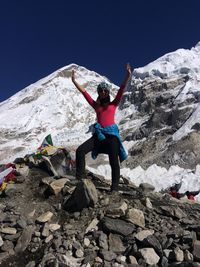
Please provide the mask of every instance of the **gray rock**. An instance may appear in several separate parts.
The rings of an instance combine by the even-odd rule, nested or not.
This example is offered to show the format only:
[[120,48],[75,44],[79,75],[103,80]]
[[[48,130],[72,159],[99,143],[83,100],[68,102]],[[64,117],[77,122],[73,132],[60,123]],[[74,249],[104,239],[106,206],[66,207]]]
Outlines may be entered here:
[[25,267],[35,267],[36,265],[35,261],[31,261],[27,264],[26,265]]
[[143,231],[139,231],[135,236],[136,239],[140,241],[142,241],[149,236],[154,234],[154,230],[141,230]]
[[119,253],[123,254],[126,249],[126,248],[123,244],[121,237],[118,235],[114,234],[110,233],[112,234],[109,234],[109,250],[115,252],[115,253]]
[[17,221],[17,223],[16,227],[18,227],[22,229],[25,229],[27,227],[27,223],[26,220],[21,218],[21,219]]
[[113,203],[107,207],[106,211],[106,215],[110,217],[116,218],[119,217],[124,216],[128,208],[128,206],[126,202],[124,201],[122,201],[118,203]]
[[115,260],[117,256],[114,252],[110,251],[108,251],[103,249],[99,251],[99,256],[105,260],[109,262],[111,262],[114,258]]
[[153,248],[141,248],[143,249],[139,249],[139,254],[140,252],[142,257],[143,257],[147,264],[151,265],[155,265],[159,262],[160,258],[155,252]]
[[146,237],[143,241],[143,242],[145,245],[145,246],[154,248],[154,249],[158,255],[161,255],[162,253],[162,247],[160,243],[157,238],[154,235],[150,235]]
[[106,217],[104,217],[103,221],[102,219],[103,228],[105,231],[118,234],[125,236],[129,235],[130,234],[135,230],[135,226],[133,224],[123,221],[125,220],[118,219],[114,219]]
[[150,192],[155,190],[155,187],[152,185],[148,183],[142,183],[139,185],[139,189],[140,187],[143,191],[147,192]]
[[23,230],[22,234],[18,240],[16,245],[15,248],[15,252],[17,253],[25,251],[31,240],[32,235],[34,231],[34,227],[30,226],[27,227],[27,228]]
[[2,238],[0,234],[0,248],[3,244],[4,243]]
[[79,183],[72,194],[71,197],[66,200],[63,204],[63,208],[68,211],[71,212],[80,211],[85,208],[92,207],[97,203],[98,199],[98,195],[95,187],[91,180],[87,179],[85,179],[80,182]]
[[129,209],[126,216],[126,219],[132,223],[136,225],[141,227],[145,227],[145,221],[144,214],[141,210],[133,208],[131,209]]
[[13,242],[12,242],[8,240],[7,240],[3,242],[5,243],[1,246],[1,250],[4,252],[9,252],[7,253],[11,254],[10,251],[13,251],[14,247],[14,246]]
[[53,213],[49,211],[45,213],[44,213],[37,218],[37,222],[42,223],[44,223],[50,221],[53,215]]
[[194,257],[194,259],[200,261],[200,241],[199,240],[195,240],[193,246],[193,252],[192,253]]
[[98,241],[99,245],[100,248],[108,250],[108,239],[106,234],[101,231],[99,237]]

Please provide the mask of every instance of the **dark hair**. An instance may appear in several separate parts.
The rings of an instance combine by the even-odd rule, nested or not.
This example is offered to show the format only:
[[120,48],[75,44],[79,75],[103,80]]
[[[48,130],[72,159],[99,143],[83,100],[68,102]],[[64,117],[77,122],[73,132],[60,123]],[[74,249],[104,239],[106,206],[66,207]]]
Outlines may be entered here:
[[106,105],[110,103],[110,95],[106,96],[108,97],[102,98],[101,99],[98,95],[97,101],[96,99],[97,103],[98,103],[102,106],[105,107],[103,106],[108,106]]

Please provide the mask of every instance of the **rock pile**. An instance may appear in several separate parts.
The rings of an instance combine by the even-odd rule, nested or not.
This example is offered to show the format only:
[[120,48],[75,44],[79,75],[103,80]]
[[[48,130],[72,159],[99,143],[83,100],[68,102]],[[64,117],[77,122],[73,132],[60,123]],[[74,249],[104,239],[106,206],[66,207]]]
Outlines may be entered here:
[[[112,193],[109,190],[109,183],[100,177],[88,174],[88,180],[78,181],[72,176],[65,176],[61,183],[53,177],[45,177],[46,173],[40,170],[32,168],[25,179],[19,179],[19,183],[14,185],[11,191],[9,188],[1,198],[0,211],[0,266],[31,267],[65,267],[80,266],[84,267],[111,266],[200,266],[200,204],[194,201],[184,200],[177,200],[168,195],[154,192],[152,187],[147,184],[141,184],[139,188],[125,181],[120,184],[120,191]],[[51,185],[57,181],[56,188]]]

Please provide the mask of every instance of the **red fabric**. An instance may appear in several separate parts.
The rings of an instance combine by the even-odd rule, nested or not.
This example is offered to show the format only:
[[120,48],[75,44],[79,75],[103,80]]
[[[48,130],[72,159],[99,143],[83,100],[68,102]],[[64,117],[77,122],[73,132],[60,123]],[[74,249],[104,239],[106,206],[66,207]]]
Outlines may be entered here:
[[15,180],[16,177],[14,173],[12,172],[10,173],[5,177],[5,181],[7,182]]
[[87,101],[94,109],[97,115],[97,121],[102,127],[106,127],[110,125],[115,124],[115,122],[114,118],[116,109],[120,101],[124,91],[125,87],[123,86],[121,86],[115,98],[112,102],[110,102],[108,106],[104,107],[100,106],[96,101],[94,101],[88,93],[89,92],[84,91],[83,94],[83,95]]
[[195,200],[195,199],[194,195],[191,194],[187,196],[189,200]]
[[174,190],[175,191],[170,191],[170,195],[175,198],[178,198],[178,192]]
[[15,170],[15,167],[16,169],[15,164],[11,163],[9,163],[5,165],[6,167],[6,169],[10,167],[14,168]]

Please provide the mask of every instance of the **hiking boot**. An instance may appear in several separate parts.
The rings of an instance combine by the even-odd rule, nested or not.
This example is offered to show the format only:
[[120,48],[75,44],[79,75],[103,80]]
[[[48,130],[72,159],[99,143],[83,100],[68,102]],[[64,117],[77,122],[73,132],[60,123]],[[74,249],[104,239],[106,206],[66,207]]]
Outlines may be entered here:
[[119,190],[118,186],[111,186],[110,192],[112,193],[116,192],[120,191]]

